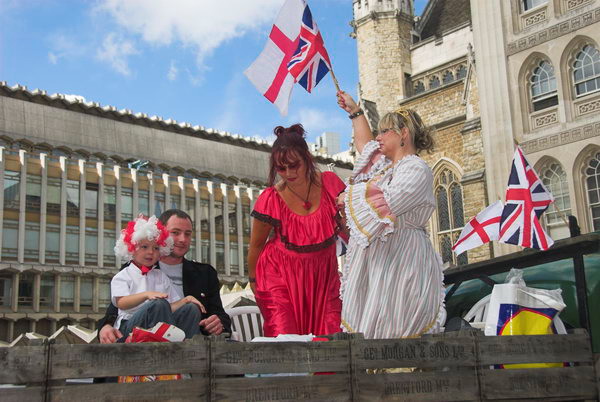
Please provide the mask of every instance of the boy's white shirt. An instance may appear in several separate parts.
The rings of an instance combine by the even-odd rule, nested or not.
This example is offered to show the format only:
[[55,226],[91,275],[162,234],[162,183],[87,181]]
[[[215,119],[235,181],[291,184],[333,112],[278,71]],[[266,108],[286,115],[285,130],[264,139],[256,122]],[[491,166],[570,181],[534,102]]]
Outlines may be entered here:
[[[111,282],[111,301],[116,307],[116,297],[127,296],[148,291],[154,291],[168,294],[167,302],[172,303],[180,299],[175,290],[170,279],[159,269],[154,268],[143,276],[141,271],[133,261],[130,264],[114,276]],[[149,299],[132,308],[127,310],[118,309],[118,317],[115,323],[114,327],[119,328],[122,321],[130,319],[137,310],[145,303],[149,301]]]

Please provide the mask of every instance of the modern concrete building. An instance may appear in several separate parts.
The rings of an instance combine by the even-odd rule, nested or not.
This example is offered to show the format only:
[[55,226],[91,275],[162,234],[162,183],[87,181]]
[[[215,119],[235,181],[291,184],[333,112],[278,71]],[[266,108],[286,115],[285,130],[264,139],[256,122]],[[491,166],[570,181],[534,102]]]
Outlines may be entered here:
[[[76,323],[93,329],[110,299],[110,280],[120,265],[115,259],[113,251],[115,240],[124,224],[139,214],[158,215],[167,208],[179,208],[188,212],[196,223],[192,246],[188,258],[208,262],[217,268],[222,282],[246,281],[245,256],[249,239],[251,206],[266,182],[270,147],[267,143],[205,128],[116,109],[62,95],[48,95],[42,91],[30,91],[20,86],[9,87],[3,81],[0,85],[0,189],[0,245],[0,341],[10,341],[23,332],[34,331],[48,336],[63,325]],[[342,178],[349,175],[351,164],[318,157],[322,169],[332,167]]]

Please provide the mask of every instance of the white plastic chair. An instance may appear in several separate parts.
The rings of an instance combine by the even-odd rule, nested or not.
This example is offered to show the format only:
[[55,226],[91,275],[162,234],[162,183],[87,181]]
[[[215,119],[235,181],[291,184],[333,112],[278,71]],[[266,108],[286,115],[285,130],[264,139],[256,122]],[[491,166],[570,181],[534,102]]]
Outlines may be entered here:
[[[484,330],[489,306],[491,297],[491,294],[486,296],[481,299],[467,312],[463,318],[469,323],[472,327]],[[566,334],[567,332],[563,322],[557,314],[553,319],[553,323],[558,334]]]
[[243,306],[239,307],[234,307],[230,309],[225,309],[226,313],[230,316],[232,324],[232,339],[238,341],[249,342],[254,338],[263,336],[263,328],[264,320],[259,310],[258,306]]

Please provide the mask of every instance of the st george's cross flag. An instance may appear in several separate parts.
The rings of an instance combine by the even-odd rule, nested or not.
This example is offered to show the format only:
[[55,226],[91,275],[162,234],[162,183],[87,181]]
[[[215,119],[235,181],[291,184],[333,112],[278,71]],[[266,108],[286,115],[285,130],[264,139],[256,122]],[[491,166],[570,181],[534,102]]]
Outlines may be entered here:
[[489,206],[478,214],[465,225],[457,241],[451,249],[458,255],[468,250],[479,246],[494,240],[498,240],[500,220],[503,209],[503,205],[500,200]]
[[521,149],[516,147],[505,198],[505,205],[501,217],[499,242],[518,245],[525,247],[546,250],[552,245],[553,241],[544,230],[539,220],[542,215],[554,200],[553,196],[546,188],[526,159]]
[[278,108],[282,115],[286,115],[293,85],[298,83],[310,92],[331,69],[331,63],[321,35],[305,0],[286,0],[274,24],[265,47],[260,55],[244,73],[257,89],[261,93]]

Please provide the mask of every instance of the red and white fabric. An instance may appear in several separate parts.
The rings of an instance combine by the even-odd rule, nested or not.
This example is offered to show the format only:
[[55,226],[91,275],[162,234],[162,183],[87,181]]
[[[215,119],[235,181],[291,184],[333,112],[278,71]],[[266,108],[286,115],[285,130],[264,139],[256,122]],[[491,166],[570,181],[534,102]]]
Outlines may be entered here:
[[494,240],[497,240],[499,236],[499,228],[501,216],[503,209],[503,205],[501,201],[497,201],[483,210],[467,223],[463,229],[457,241],[452,248],[454,252],[458,255],[466,251]]

